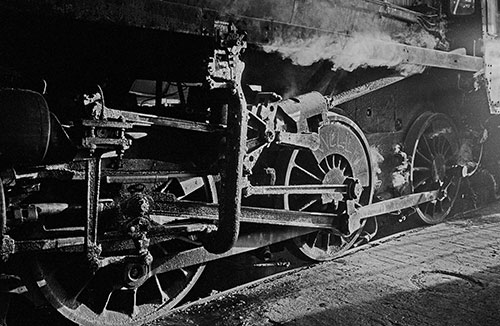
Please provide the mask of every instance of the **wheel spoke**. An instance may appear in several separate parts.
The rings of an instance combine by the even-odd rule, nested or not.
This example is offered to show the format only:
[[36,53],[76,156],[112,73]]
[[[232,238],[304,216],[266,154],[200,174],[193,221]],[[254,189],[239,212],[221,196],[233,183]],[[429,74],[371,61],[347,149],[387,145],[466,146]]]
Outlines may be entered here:
[[320,248],[321,248],[326,252],[328,250],[329,244],[329,234],[324,232],[319,232],[321,233],[321,237],[322,241],[320,243]]
[[327,171],[325,171],[323,167],[322,168],[321,164],[319,164],[317,165],[320,170],[323,174],[324,175],[328,174],[327,173]]
[[429,172],[432,170],[428,167],[422,166],[416,166],[418,167],[413,167],[413,171],[416,172]]
[[427,202],[426,204],[424,213],[426,213],[427,214],[429,210],[429,206],[431,205],[430,202]]
[[444,155],[443,156],[445,155],[445,149],[449,147],[449,145],[448,141],[444,136],[442,139],[442,145],[440,153]]
[[329,162],[328,158],[325,160],[328,170],[332,170],[334,168],[334,164]]
[[441,137],[439,136],[434,136],[432,140],[432,144],[434,151],[435,154],[439,154],[440,149],[441,145]]
[[439,143],[440,138],[441,137],[435,136],[432,138],[432,142],[433,154],[438,154],[439,152],[439,147],[440,141]]
[[441,213],[443,213],[445,210],[443,206],[443,202],[442,200],[438,200],[437,203],[439,203],[439,208]]
[[332,161],[333,167],[337,169],[341,169],[341,163],[342,165],[341,159],[340,157],[336,155],[332,155],[331,159]]
[[167,302],[170,298],[166,292],[164,291],[162,287],[159,279],[157,275],[156,274],[152,277],[154,277],[155,284],[159,295],[160,295],[161,301],[163,303]]
[[332,245],[332,235],[329,231],[327,234],[327,246],[326,250],[327,252],[331,252],[332,251],[331,248],[335,246]]
[[130,291],[132,296],[132,299],[131,306],[132,304],[131,311],[130,317],[134,317],[138,314],[137,299],[137,289],[134,289]]
[[435,214],[436,204],[435,204],[431,202],[430,203],[432,210],[431,216],[434,216]]
[[428,152],[431,156],[432,159],[433,157],[433,153],[432,149],[431,149],[429,144],[425,135],[423,135],[422,138],[423,139],[426,146],[428,150]]
[[311,172],[307,170],[301,166],[297,164],[295,164],[294,167],[298,169],[308,175],[312,178],[320,182],[323,181]]
[[101,307],[97,310],[99,315],[102,315],[106,313],[107,309],[108,306],[111,300],[112,295],[114,291],[110,291],[110,292],[101,297],[104,299],[101,303],[102,303],[102,307]]
[[316,232],[312,234],[312,237],[311,237],[313,241],[311,242],[312,241],[307,242],[309,243],[311,248],[317,247],[316,246],[319,236],[319,232]]
[[422,179],[416,184],[414,186],[414,190],[418,189],[420,187],[426,183],[430,178],[430,176],[429,176],[427,177],[426,177]]
[[430,164],[432,164],[432,160],[426,156],[417,148],[416,151],[416,153],[420,155],[420,157],[424,159],[424,160]]
[[320,201],[320,199],[319,198],[315,198],[310,200],[299,208],[298,211],[303,211],[310,207],[314,204]]
[[92,280],[92,276],[89,276],[86,281],[85,281],[80,285],[75,293],[68,298],[68,302],[71,302],[72,304],[76,303],[76,302],[78,298],[87,287],[91,281]]
[[450,153],[451,149],[452,149],[450,144],[448,144],[445,147],[444,151],[443,149],[443,156],[446,157],[447,157],[448,153]]

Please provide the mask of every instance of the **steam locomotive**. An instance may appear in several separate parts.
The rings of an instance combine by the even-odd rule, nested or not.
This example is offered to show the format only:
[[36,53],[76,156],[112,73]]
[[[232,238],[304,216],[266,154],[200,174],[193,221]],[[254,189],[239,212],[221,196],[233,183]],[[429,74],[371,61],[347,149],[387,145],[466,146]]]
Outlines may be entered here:
[[474,172],[477,156],[467,139],[485,143],[480,122],[499,112],[496,1],[452,0],[448,1],[308,0],[253,1],[225,0],[145,0],[141,1],[75,0],[1,0],[0,5],[0,231],[1,317],[4,321],[10,297],[15,294],[46,301],[67,318],[81,325],[140,325],[166,314],[186,296],[210,261],[284,242],[303,258],[318,261],[334,259],[359,243],[370,240],[377,233],[377,220],[389,213],[408,215],[430,224],[442,222],[449,214],[459,191],[461,179]]

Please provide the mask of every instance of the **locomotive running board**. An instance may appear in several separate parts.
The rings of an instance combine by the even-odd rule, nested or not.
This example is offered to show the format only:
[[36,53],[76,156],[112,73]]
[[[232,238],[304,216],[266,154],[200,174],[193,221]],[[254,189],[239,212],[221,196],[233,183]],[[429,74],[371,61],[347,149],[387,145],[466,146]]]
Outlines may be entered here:
[[[249,207],[242,207],[240,221],[244,223],[251,223],[281,226],[289,226],[322,229],[331,229],[338,215],[334,214],[293,211],[289,211],[280,209],[272,209]],[[424,203],[437,200],[440,192],[439,190],[412,194],[387,200],[357,208],[351,207],[348,209],[349,217],[349,229],[352,233],[360,227],[361,220],[387,213],[394,212],[415,206]],[[152,212],[151,217],[155,222],[162,223],[169,222],[177,219],[181,220],[186,218],[218,221],[218,205],[195,202],[180,202],[160,203],[161,209]]]

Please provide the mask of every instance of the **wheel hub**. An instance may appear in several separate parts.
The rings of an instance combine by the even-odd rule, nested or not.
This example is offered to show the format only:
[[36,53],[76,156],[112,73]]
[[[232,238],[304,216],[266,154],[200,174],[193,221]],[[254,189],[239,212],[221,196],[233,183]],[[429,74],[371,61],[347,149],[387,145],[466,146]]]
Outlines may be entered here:
[[146,264],[134,263],[129,263],[125,266],[124,275],[124,282],[125,288],[130,289],[135,289],[141,286],[148,278],[150,270],[150,266]]
[[[336,168],[332,168],[334,169],[329,170],[323,179],[322,184],[343,184],[345,179],[342,171]],[[342,202],[343,196],[341,193],[331,192],[329,193],[325,193],[321,195],[322,203],[327,204],[333,202],[336,207],[341,200]]]

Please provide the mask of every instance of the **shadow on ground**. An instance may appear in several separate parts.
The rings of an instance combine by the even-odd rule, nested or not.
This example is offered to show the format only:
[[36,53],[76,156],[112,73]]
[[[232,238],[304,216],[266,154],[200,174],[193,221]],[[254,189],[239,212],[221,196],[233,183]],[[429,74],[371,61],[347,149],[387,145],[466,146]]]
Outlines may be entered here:
[[[162,321],[155,322],[154,325],[239,326],[277,326],[356,326],[361,325],[408,326],[468,326],[472,325],[485,326],[498,325],[500,320],[500,265],[472,275],[463,275],[441,270],[419,272],[409,280],[415,290],[398,292],[381,296],[371,300],[360,297],[356,303],[345,303],[341,297],[324,298],[314,306],[307,307],[307,314],[292,310],[279,304],[280,299],[293,296],[293,286],[277,295],[276,291],[267,292],[259,291],[249,296],[236,295],[221,302],[212,302],[190,312],[180,313]],[[272,305],[265,305],[268,301],[273,301]],[[305,310],[304,305],[296,309]],[[373,287],[379,286],[373,283]]]
[[[416,288],[414,291],[401,292],[381,297],[375,300],[362,302],[358,304],[334,307],[326,307],[321,311],[312,313],[296,319],[288,320],[268,320],[268,325],[305,325],[309,326],[322,325],[328,326],[341,325],[396,325],[400,326],[431,325],[435,326],[496,325],[500,324],[500,270],[500,265],[471,276],[450,275],[443,271],[435,271],[417,275],[412,280]],[[448,281],[425,288],[426,279],[437,279],[441,278]]]

